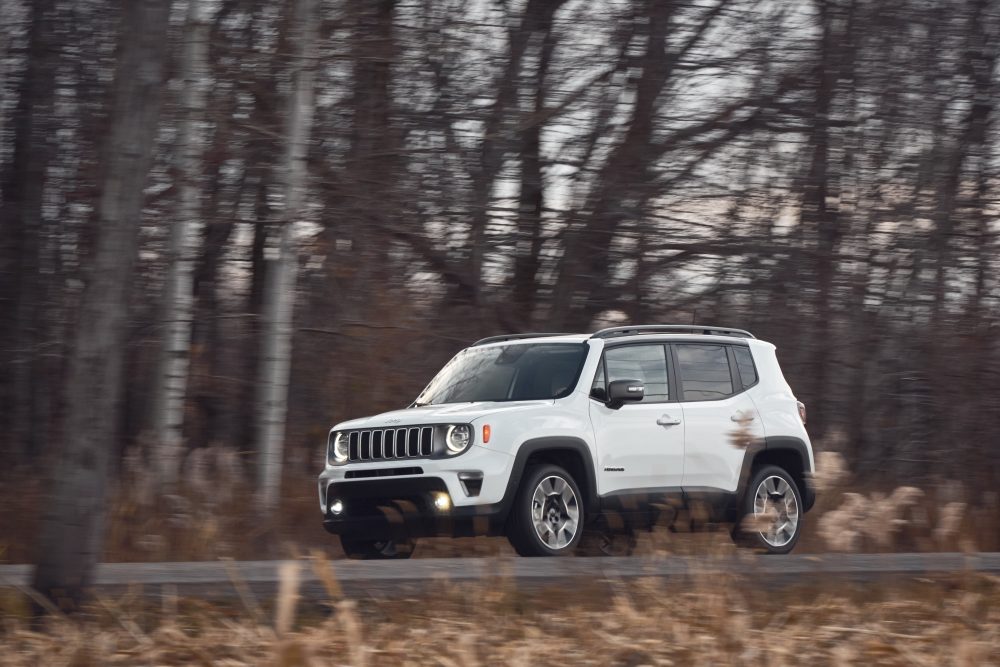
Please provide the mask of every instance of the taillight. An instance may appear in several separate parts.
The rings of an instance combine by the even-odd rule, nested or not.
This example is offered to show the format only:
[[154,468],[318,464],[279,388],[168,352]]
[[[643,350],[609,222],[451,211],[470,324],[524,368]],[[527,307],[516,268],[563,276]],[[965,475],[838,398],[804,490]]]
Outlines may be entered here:
[[797,401],[797,405],[799,416],[804,426],[807,421],[807,415],[806,406],[801,401]]

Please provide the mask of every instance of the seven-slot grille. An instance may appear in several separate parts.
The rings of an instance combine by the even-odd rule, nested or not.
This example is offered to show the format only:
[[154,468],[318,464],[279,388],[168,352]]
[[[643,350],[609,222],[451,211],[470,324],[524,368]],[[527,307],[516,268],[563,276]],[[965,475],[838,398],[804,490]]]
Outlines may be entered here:
[[433,427],[427,426],[350,431],[345,434],[348,438],[350,462],[367,461],[380,461],[431,456],[433,449]]

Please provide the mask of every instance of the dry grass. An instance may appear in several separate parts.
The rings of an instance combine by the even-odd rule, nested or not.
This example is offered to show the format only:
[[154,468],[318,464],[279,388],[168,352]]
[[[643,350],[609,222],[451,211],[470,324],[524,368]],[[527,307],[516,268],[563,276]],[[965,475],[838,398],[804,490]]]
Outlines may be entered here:
[[288,571],[270,610],[237,609],[181,599],[152,609],[135,600],[100,600],[87,617],[49,619],[45,628],[36,631],[9,609],[0,626],[0,665],[283,665],[439,665],[443,666],[564,664],[607,665],[767,664],[772,665],[986,665],[1000,655],[1000,579],[968,575],[945,581],[859,586],[822,582],[811,588],[766,587],[734,577],[715,578],[681,586],[656,580],[568,587],[527,594],[503,578],[461,588],[443,582],[422,598],[342,600],[335,581],[329,582],[332,603],[320,606],[298,601],[296,572]]
[[[247,468],[238,452],[222,446],[191,451],[184,463],[181,487],[167,491],[157,490],[151,469],[136,449],[126,452],[119,475],[121,482],[110,490],[104,562],[145,562],[292,557],[312,548],[328,548],[332,557],[340,554],[339,544],[323,531],[318,506],[315,465],[289,465],[283,480],[284,493],[275,519],[263,521],[256,511]],[[48,488],[37,472],[23,470],[0,473],[0,564],[33,562],[34,537]]]
[[959,480],[941,480],[926,489],[905,485],[883,488],[865,493],[852,485],[854,479],[841,456],[833,452],[817,454],[817,482],[819,493],[817,505],[809,516],[811,531],[804,541],[817,550],[848,552],[925,551],[993,551],[1000,548],[1000,509],[995,492],[988,492],[979,497],[971,497]]
[[[290,461],[286,469],[281,507],[273,521],[262,521],[256,513],[244,462],[238,453],[223,446],[191,451],[184,465],[183,486],[168,493],[156,493],[151,470],[135,449],[126,454],[120,473],[121,484],[111,491],[104,560],[110,562],[138,562],[286,558],[320,549],[331,559],[343,556],[337,539],[323,532],[315,488],[315,461]],[[972,498],[957,480],[944,480],[923,490],[907,485],[877,489],[859,489],[840,455],[821,451],[824,443],[817,443],[817,481],[820,491],[816,508],[806,516],[803,536],[795,550],[800,553],[836,551],[1000,551],[1000,504],[996,492]],[[0,477],[0,563],[31,563],[39,509],[44,506],[45,485],[36,474],[14,471]],[[688,535],[691,519],[697,519],[697,513],[682,513],[669,531],[665,525],[638,535],[638,554],[692,554],[733,550],[726,531]],[[482,556],[509,555],[512,551],[503,538],[422,539],[415,557]],[[745,446],[745,438],[734,436],[734,446]]]
[[[329,569],[319,571],[330,603],[321,605],[298,597],[302,561],[285,569],[276,599],[260,602],[245,594],[235,606],[165,596],[154,602],[132,593],[117,599],[104,598],[73,618],[50,616],[41,629],[30,626],[25,599],[0,589],[0,665],[110,665],[432,665],[451,666],[540,664],[605,665],[767,664],[994,665],[1000,652],[1000,578],[966,574],[932,580],[859,585],[829,579],[806,586],[769,586],[733,575],[706,577],[682,584],[653,580],[605,583],[583,582],[544,591],[525,592],[504,577],[463,586],[438,581],[419,598],[345,600]],[[169,560],[295,556],[310,549],[315,562],[340,556],[334,540],[320,529],[310,475],[290,473],[280,522],[264,527],[256,521],[232,456],[224,451],[205,451],[188,462],[185,489],[154,502],[144,495],[141,466],[125,472],[129,483],[115,491],[109,532],[107,560]],[[926,490],[903,487],[866,494],[848,486],[849,473],[836,456],[819,457],[820,501],[799,550],[981,549],[996,537],[996,503],[975,505],[954,482]],[[0,486],[0,498],[18,530],[0,532],[0,562],[28,559],[23,549],[42,487],[34,481]],[[726,554],[734,549],[725,531],[682,535],[660,527],[639,537],[640,554]],[[476,539],[422,541],[419,556],[511,554],[504,539]]]

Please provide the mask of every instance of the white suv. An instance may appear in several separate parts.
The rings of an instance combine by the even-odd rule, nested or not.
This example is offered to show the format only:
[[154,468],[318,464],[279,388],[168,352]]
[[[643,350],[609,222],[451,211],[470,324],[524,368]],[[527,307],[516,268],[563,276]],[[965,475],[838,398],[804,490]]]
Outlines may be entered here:
[[573,552],[585,535],[597,535],[605,548],[618,536],[675,520],[679,511],[697,504],[708,509],[707,523],[734,523],[737,542],[776,554],[793,549],[815,496],[810,480],[815,461],[804,425],[805,412],[782,375],[773,345],[756,339],[746,331],[716,327],[656,325],[616,327],[590,335],[526,334],[486,338],[455,355],[408,408],[338,424],[329,433],[325,471],[319,477],[319,499],[327,531],[339,535],[346,554],[358,558],[404,558],[411,555],[415,538],[423,536],[506,535],[520,555],[559,555]]

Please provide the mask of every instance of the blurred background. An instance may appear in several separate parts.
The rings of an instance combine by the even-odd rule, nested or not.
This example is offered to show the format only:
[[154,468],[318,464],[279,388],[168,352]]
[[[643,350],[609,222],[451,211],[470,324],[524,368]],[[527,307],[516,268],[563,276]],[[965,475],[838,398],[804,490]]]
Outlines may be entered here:
[[[909,522],[929,535],[951,506],[951,533],[909,547],[1000,549],[997,490],[1000,483],[1000,250],[998,132],[1000,3],[992,0],[134,0],[0,0],[0,562],[45,562],[53,572],[75,559],[134,560],[288,555],[289,544],[333,546],[321,527],[315,489],[328,427],[339,421],[406,406],[450,356],[482,335],[528,331],[583,331],[621,323],[696,323],[745,328],[776,344],[787,379],[808,410],[813,441],[850,495],[826,494],[816,512],[866,512],[893,527],[884,503],[904,502]],[[861,533],[852,548],[891,549],[895,544]],[[827,549],[836,541],[816,536],[802,548]]]

